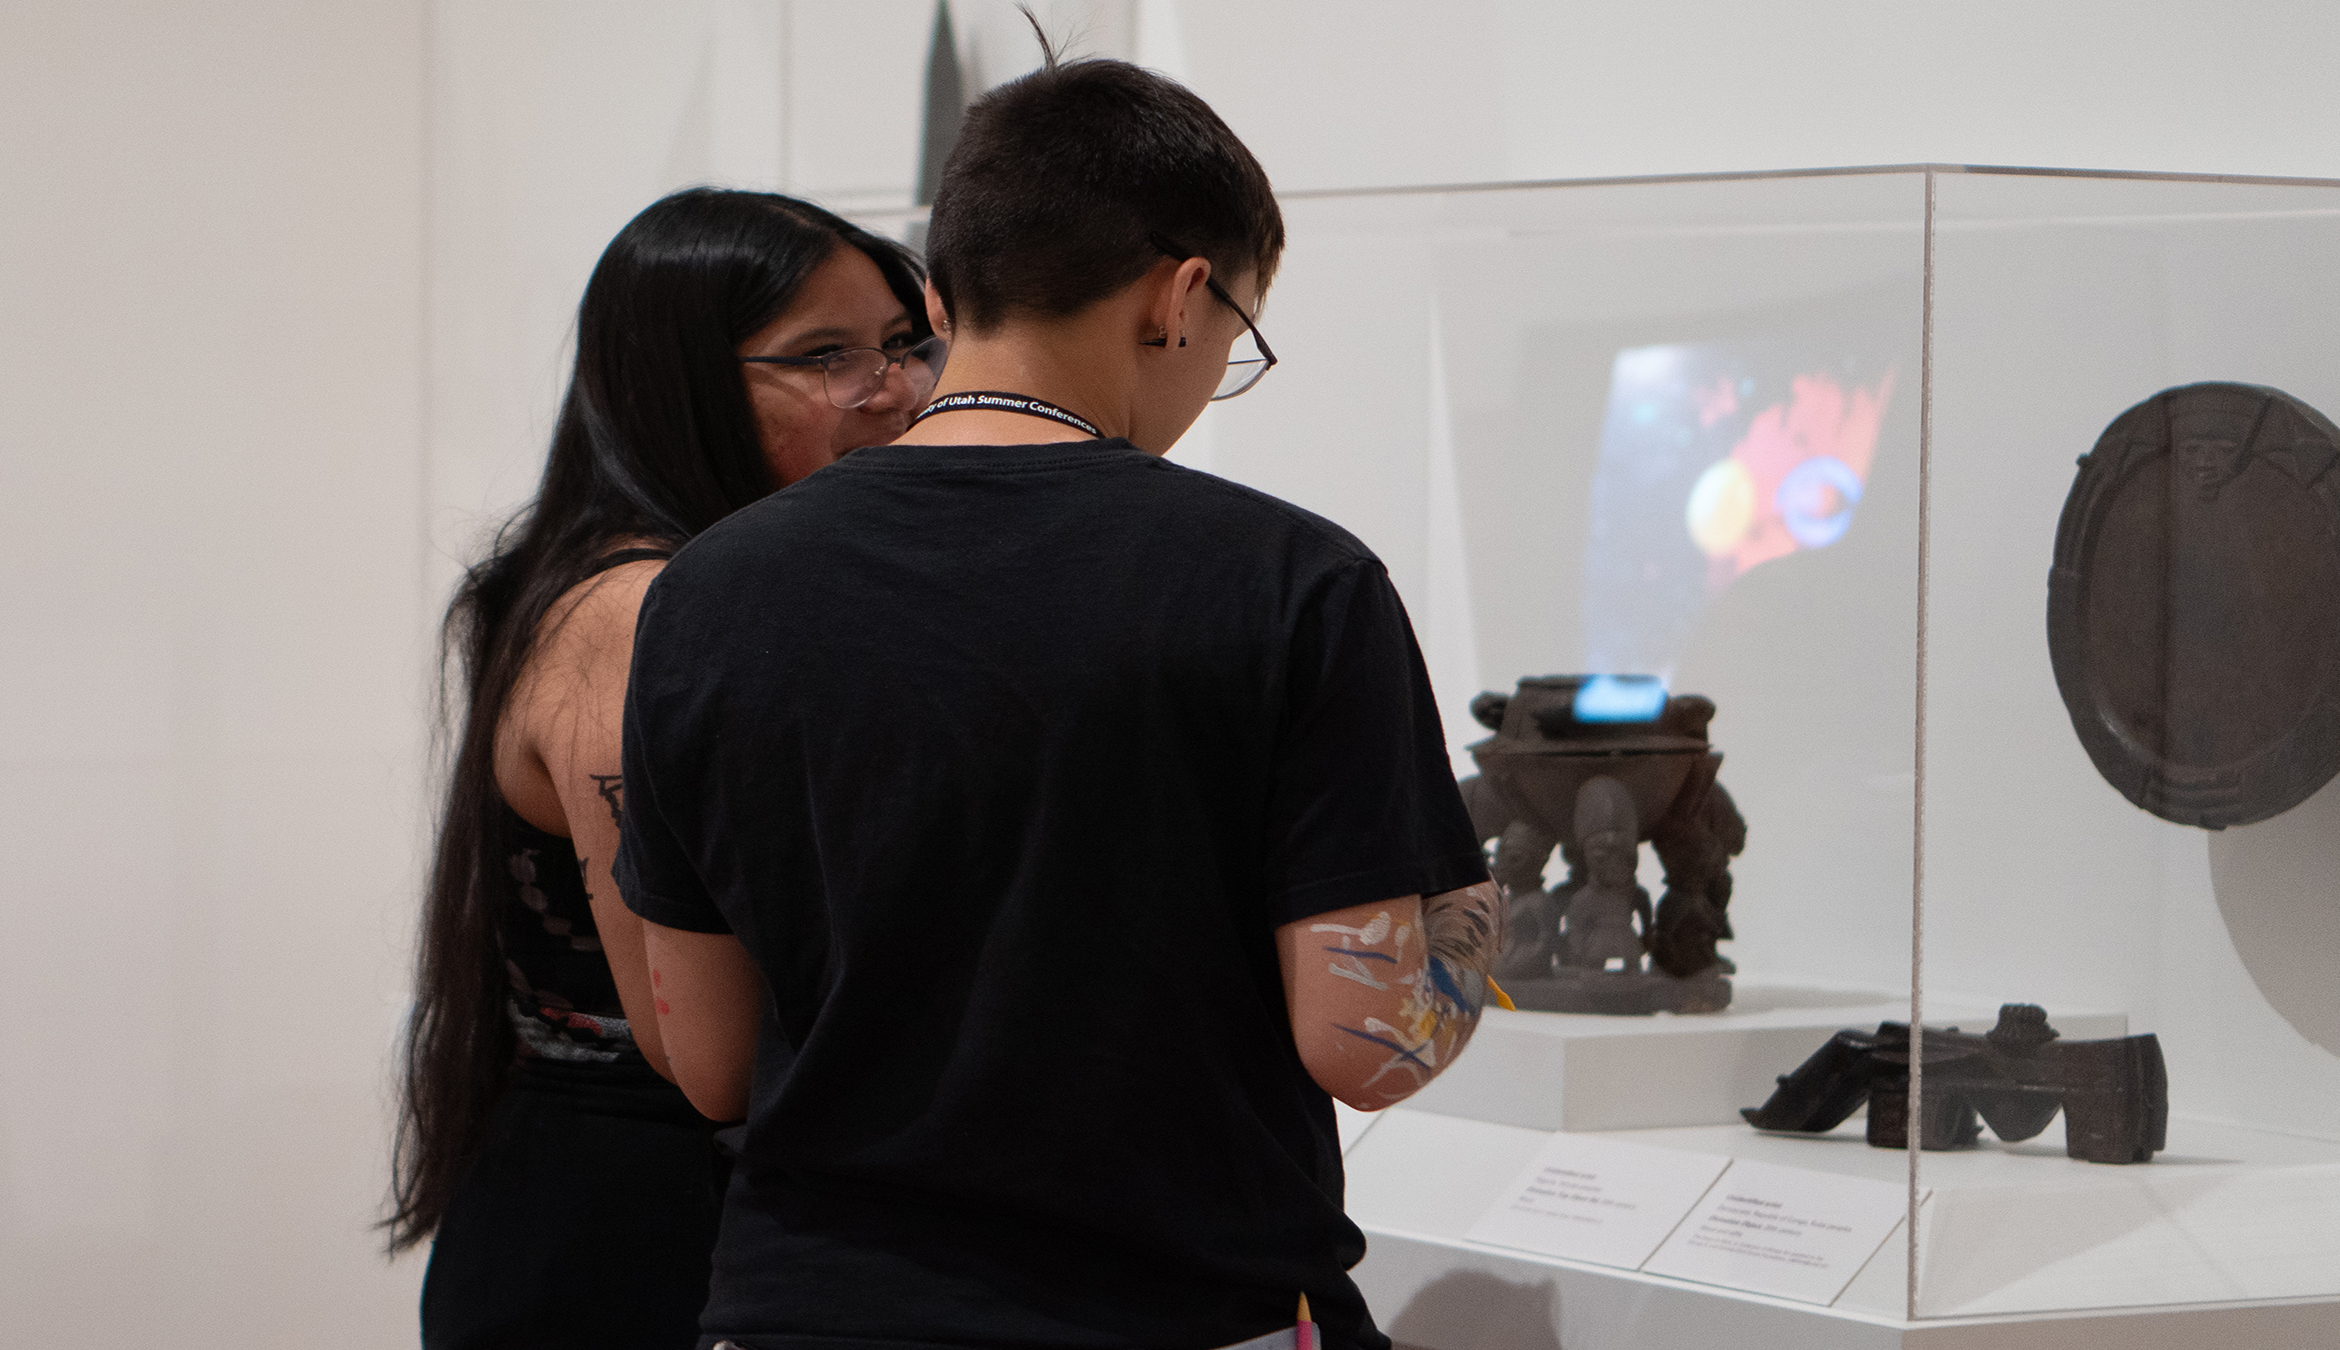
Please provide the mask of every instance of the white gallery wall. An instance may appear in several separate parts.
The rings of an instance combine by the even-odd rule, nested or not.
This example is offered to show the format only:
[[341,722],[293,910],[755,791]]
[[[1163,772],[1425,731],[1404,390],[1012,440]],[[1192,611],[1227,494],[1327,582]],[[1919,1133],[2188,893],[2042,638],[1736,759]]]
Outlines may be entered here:
[[0,975],[13,1025],[0,1043],[0,1345],[105,1343],[198,1346],[407,1345],[416,1263],[388,1267],[368,1226],[384,1177],[384,1064],[402,997],[416,852],[427,609],[421,562],[424,7],[381,0],[233,0],[233,4],[89,3],[0,6],[0,614]]
[[[425,826],[431,628],[455,571],[532,483],[549,429],[575,300],[603,242],[656,194],[699,181],[777,187],[867,214],[908,207],[918,162],[931,0],[210,0],[16,0],[0,8],[0,510],[8,559],[0,592],[1,970],[20,1022],[0,1046],[0,1345],[96,1338],[186,1346],[411,1345],[418,1262],[385,1263],[369,1227],[382,1191],[388,1074]],[[1286,191],[1932,160],[2340,177],[2340,108],[2321,66],[2340,45],[2340,8],[2318,0],[2199,3],[1452,3],[1430,6],[1340,0],[1059,0],[1034,7],[1077,45],[1170,70],[1213,101]],[[1442,561],[1422,509],[1376,501],[1332,442],[1278,461],[1274,486],[1344,519],[1390,556],[1425,616]],[[1028,69],[1034,53],[1003,0],[953,5],[958,54],[974,88]],[[1354,340],[1464,359],[1470,335],[1423,336],[1424,308],[1379,313],[1360,270]],[[1205,425],[1179,454],[1240,479],[1259,474]],[[1427,415],[1410,467],[1453,458]],[[1414,467],[1388,493],[1422,495]]]

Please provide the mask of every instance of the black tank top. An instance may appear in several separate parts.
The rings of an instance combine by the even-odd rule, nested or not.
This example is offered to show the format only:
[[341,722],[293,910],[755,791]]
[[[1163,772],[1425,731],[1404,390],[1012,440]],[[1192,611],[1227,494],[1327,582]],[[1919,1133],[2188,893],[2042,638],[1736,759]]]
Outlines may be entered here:
[[[570,841],[529,824],[506,804],[501,811],[501,844],[512,886],[498,921],[498,939],[511,988],[508,1011],[517,1032],[523,1056],[570,1062],[608,1062],[639,1058],[594,921],[582,866]],[[628,562],[671,558],[670,549],[636,548],[616,551],[597,559],[587,578]]]

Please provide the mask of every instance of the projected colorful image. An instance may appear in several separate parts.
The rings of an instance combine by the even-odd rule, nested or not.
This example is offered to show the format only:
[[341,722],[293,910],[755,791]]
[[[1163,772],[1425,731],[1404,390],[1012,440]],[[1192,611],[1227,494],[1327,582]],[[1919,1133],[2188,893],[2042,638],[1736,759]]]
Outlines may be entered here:
[[1774,340],[1634,347],[1616,353],[1592,491],[1584,615],[1591,669],[1669,675],[1701,611],[1740,578],[1769,562],[1836,544],[1854,529],[1896,380],[1892,364],[1837,351],[1827,342]]

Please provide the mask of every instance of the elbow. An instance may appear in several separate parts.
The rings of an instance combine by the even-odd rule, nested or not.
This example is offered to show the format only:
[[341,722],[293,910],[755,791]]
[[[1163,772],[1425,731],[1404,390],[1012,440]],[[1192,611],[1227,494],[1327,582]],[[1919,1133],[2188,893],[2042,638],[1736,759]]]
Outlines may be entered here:
[[1345,1089],[1327,1086],[1325,1090],[1337,1101],[1360,1112],[1376,1112],[1401,1103],[1418,1091],[1418,1087],[1408,1087],[1394,1090],[1385,1094],[1378,1094],[1356,1085],[1347,1085]]
[[675,1071],[661,1047],[637,1039],[636,1047],[652,1071],[668,1083],[680,1086]]
[[698,1084],[695,1088],[691,1080],[677,1082],[694,1109],[711,1121],[724,1124],[736,1123],[745,1119],[748,1113],[748,1095],[743,1086]]
[[1421,1056],[1389,1045],[1380,1045],[1343,1035],[1344,1044],[1320,1036],[1300,1046],[1302,1064],[1314,1083],[1336,1100],[1359,1111],[1372,1112],[1400,1103],[1416,1093],[1436,1076],[1436,1069],[1422,1061]]
[[678,1058],[669,1061],[669,1079],[681,1088],[686,1098],[701,1115],[719,1123],[730,1123],[744,1120],[748,1113],[749,1074],[730,1072],[727,1067],[695,1064],[686,1059]]
[[716,1094],[691,1094],[686,1089],[686,1097],[700,1114],[714,1123],[728,1125],[744,1122],[748,1113],[747,1097],[744,1092]]

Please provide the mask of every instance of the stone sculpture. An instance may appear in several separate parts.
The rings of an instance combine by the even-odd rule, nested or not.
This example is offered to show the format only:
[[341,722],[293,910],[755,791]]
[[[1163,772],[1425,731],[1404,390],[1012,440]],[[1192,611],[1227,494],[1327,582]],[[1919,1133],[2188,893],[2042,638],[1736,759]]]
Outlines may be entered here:
[[2048,588],[2047,631],[2052,668],[2076,734],[2100,773],[2134,804],[2169,821],[2215,829],[2261,821],[2297,806],[2340,773],[2340,472],[2340,429],[2310,405],[2270,387],[2206,382],[2166,390],[2119,415],[2082,458],[2058,527]]
[[[1462,784],[1480,838],[1496,840],[1492,871],[1509,901],[1506,944],[1494,974],[1521,1009],[1619,1014],[1716,1011],[1729,1005],[1733,965],[1716,954],[1715,943],[1730,937],[1728,862],[1745,847],[1746,826],[1715,776],[1721,760],[1705,736],[1715,705],[1697,695],[1669,696],[1647,678],[1568,675],[1524,678],[1514,694],[1484,693],[1471,704],[1474,716],[1497,734],[1470,748],[1481,772]],[[1664,895],[1655,907],[1634,880],[1642,841],[1651,842],[1666,870]],[[1587,708],[1587,694],[1622,688],[1643,706],[1624,714]],[[1568,867],[1567,879],[1547,890],[1541,878],[1556,848]]]
[[1586,878],[1568,899],[1562,915],[1560,967],[1591,972],[1643,969],[1643,934],[1653,926],[1648,892],[1636,884],[1639,832],[1631,795],[1617,780],[1604,776],[1589,779],[1577,793],[1573,823]]
[[[2064,1043],[2037,1005],[2009,1004],[2001,1008],[1997,1025],[1983,1036],[1929,1028],[1923,1032],[1920,1147],[1942,1151],[1973,1144],[1985,1122],[2002,1141],[2016,1142],[2040,1135],[2061,1109],[2065,1114],[2068,1157],[2108,1164],[2145,1162],[2166,1146],[2167,1077],[2158,1041],[2152,1034]],[[1867,1103],[1866,1141],[1877,1148],[1908,1147],[1911,1037],[1907,1024],[1885,1021],[1874,1034],[1842,1030],[1779,1084],[1765,1105],[1741,1111],[1748,1123],[1762,1130],[1826,1133]]]

